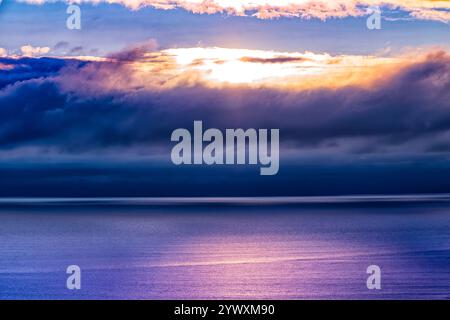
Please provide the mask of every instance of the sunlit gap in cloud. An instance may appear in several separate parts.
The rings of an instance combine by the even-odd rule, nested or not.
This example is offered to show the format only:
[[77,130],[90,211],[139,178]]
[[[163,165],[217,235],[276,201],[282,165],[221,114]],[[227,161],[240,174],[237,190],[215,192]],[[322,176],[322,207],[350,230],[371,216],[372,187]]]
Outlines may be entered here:
[[[322,85],[332,85],[332,81],[336,81],[345,75],[349,81],[348,73],[361,73],[361,69],[399,63],[403,60],[396,58],[384,58],[372,56],[334,56],[324,53],[318,54],[310,52],[301,53],[295,52],[283,52],[256,50],[221,48],[216,47],[212,48],[181,48],[162,51],[175,59],[177,69],[181,72],[187,72],[200,71],[205,79],[212,82],[239,84],[250,83],[272,85],[284,85],[305,83],[321,77]],[[323,77],[328,77],[329,82]]]
[[[345,55],[333,56],[326,53],[300,52],[286,52],[212,47],[208,48],[196,47],[194,48],[175,48],[158,51],[142,51],[138,48],[134,48],[117,53],[105,58],[92,60],[107,63],[105,67],[101,65],[83,68],[82,73],[93,73],[95,79],[102,78],[101,83],[92,83],[93,88],[99,85],[105,88],[115,89],[150,88],[169,88],[200,85],[212,87],[235,86],[260,86],[291,89],[335,88],[350,86],[369,87],[382,76],[386,77],[398,71],[401,67],[418,59],[417,57],[405,56],[387,57],[355,55]],[[91,60],[88,58],[76,57],[81,60]]]

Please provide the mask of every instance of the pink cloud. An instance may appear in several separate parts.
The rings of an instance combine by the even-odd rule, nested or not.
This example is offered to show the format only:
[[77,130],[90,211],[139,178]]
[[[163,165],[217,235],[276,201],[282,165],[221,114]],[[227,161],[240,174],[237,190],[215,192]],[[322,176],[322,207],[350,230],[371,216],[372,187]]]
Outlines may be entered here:
[[[148,6],[164,10],[179,8],[185,9],[194,13],[206,14],[225,13],[232,15],[244,16],[251,15],[263,19],[270,19],[282,17],[317,18],[324,20],[330,18],[340,18],[366,15],[366,8],[373,6],[382,6],[394,9],[400,9],[410,13],[416,19],[441,21],[446,23],[450,21],[450,1],[444,0],[336,0],[332,1],[328,0],[76,0],[74,1],[70,0],[71,3],[97,3],[101,2],[113,4],[119,3],[133,10]],[[19,0],[27,3],[40,4],[56,0]]]

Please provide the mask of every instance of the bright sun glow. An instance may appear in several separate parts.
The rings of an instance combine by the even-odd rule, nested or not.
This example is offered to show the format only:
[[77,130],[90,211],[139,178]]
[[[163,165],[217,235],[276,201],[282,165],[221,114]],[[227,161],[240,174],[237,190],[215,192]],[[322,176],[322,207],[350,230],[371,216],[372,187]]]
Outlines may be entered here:
[[188,48],[170,49],[162,51],[175,59],[179,72],[200,71],[207,80],[234,84],[259,82],[272,83],[302,79],[318,75],[336,75],[350,68],[355,69],[393,62],[395,59],[366,56],[332,56],[328,54],[317,54],[309,52],[301,53],[278,52],[272,51],[219,48]]

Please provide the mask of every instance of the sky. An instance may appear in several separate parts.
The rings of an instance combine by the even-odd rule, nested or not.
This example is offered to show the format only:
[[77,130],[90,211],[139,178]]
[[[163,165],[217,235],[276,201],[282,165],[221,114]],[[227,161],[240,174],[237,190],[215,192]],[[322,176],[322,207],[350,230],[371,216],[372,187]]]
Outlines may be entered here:
[[[81,1],[81,30],[71,30],[66,27],[68,2],[60,1],[32,0],[20,1],[2,0],[0,8],[0,196],[278,196],[370,194],[441,193],[450,191],[450,1],[402,0],[322,1],[318,0],[262,1],[127,0]],[[209,128],[280,128],[280,170],[276,176],[259,176],[259,166],[175,166],[170,162],[171,132],[177,128],[192,128],[194,120],[201,120]],[[368,8],[376,5],[381,9],[381,29],[367,29]]]

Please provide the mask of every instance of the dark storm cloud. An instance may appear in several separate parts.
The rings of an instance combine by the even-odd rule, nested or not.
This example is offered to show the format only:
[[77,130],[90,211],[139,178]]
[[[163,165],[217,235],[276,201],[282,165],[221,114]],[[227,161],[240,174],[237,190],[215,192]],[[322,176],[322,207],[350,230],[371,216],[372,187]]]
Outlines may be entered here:
[[[31,79],[44,78],[56,75],[64,67],[71,65],[75,67],[81,67],[87,63],[74,60],[67,60],[55,58],[46,58],[48,57],[39,58],[23,57],[18,59],[7,57],[0,57],[0,90],[10,84]],[[1,69],[1,65],[6,66]]]
[[100,152],[108,148],[170,148],[170,133],[177,128],[184,127],[191,128],[193,120],[202,120],[205,127],[230,128],[279,128],[281,132],[281,145],[298,150],[330,150],[335,153],[366,153],[387,152],[393,148],[398,152],[408,153],[429,152],[448,152],[440,145],[445,145],[446,135],[450,127],[450,58],[444,51],[429,55],[426,60],[401,69],[393,76],[374,84],[374,88],[346,87],[335,89],[289,90],[260,87],[239,86],[214,88],[197,83],[182,84],[172,87],[116,87],[107,89],[99,84],[106,81],[115,82],[118,75],[125,82],[127,70],[120,65],[120,61],[127,62],[143,57],[143,50],[134,48],[114,56],[120,58],[118,63],[102,62],[91,62],[88,66],[55,59],[22,59],[13,70],[2,70],[11,85],[0,90],[0,148],[11,150],[20,147],[52,147],[64,153]]

